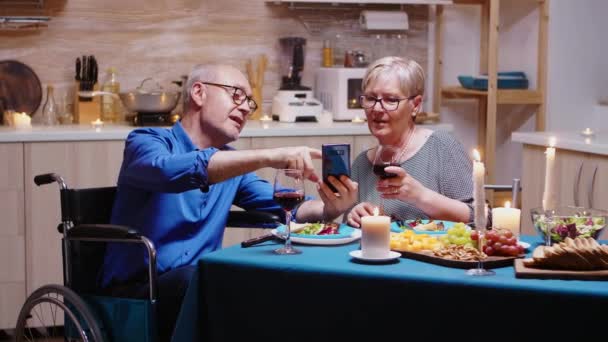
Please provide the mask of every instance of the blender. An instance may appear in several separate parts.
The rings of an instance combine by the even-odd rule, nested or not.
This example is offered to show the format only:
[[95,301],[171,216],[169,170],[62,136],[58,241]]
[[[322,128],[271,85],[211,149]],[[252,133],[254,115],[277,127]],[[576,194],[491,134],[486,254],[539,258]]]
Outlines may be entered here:
[[281,86],[274,98],[272,108],[273,119],[284,122],[318,121],[322,113],[323,107],[320,101],[314,99],[312,89],[301,84],[301,73],[304,68],[304,49],[306,42],[305,38],[297,37],[285,37],[279,39],[280,47],[280,71],[282,76]]

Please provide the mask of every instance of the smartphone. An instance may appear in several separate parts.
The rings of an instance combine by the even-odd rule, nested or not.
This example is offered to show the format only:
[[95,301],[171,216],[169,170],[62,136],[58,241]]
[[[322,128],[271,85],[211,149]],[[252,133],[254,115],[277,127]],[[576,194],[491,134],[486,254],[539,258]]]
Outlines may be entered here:
[[329,186],[332,191],[338,192],[328,180],[328,177],[331,175],[337,178],[342,175],[351,176],[350,165],[350,144],[322,144],[322,170],[323,182]]

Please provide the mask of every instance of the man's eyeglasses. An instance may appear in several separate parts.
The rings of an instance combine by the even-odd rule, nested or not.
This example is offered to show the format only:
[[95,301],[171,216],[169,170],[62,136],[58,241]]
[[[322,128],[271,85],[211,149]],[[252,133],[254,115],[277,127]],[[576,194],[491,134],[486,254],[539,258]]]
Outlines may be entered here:
[[370,109],[374,107],[377,102],[380,102],[382,108],[387,111],[393,111],[398,109],[399,103],[405,100],[410,100],[414,99],[417,95],[413,95],[409,97],[405,98],[377,98],[373,96],[367,95],[360,95],[359,99],[361,107],[365,109]]
[[245,92],[242,88],[222,84],[207,82],[200,82],[204,84],[221,87],[232,93],[232,99],[235,105],[239,105],[243,104],[246,100],[250,110],[251,115],[258,107],[257,103],[249,96]]

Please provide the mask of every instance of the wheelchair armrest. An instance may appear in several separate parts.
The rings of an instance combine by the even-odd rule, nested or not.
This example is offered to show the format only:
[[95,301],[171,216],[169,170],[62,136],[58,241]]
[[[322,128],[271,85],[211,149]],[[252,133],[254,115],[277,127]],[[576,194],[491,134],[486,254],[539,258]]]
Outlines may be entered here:
[[230,211],[227,223],[227,227],[255,228],[276,228],[281,222],[281,218],[277,215],[272,213],[259,211],[234,211]]
[[102,242],[139,243],[144,245],[147,251],[149,258],[148,267],[148,271],[150,291],[150,300],[155,301],[157,296],[157,272],[156,249],[152,241],[144,236],[140,235],[138,231],[130,227],[118,225],[106,224],[80,224],[67,231],[67,240],[95,241]]
[[103,240],[109,239],[126,240],[141,240],[141,236],[135,229],[125,226],[106,224],[82,224],[74,227],[69,230],[67,235],[68,239],[73,238],[73,239],[84,238],[98,239]]

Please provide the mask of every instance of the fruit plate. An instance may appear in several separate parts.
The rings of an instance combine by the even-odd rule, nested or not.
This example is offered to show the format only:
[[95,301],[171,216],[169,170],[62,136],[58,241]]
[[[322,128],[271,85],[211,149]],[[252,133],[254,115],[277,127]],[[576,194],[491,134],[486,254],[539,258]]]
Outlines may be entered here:
[[[423,230],[419,230],[414,227],[402,229],[401,226],[409,227],[409,223],[416,221],[414,220],[405,220],[401,221],[392,222],[391,227],[392,232],[400,233],[404,231],[409,229],[413,230],[417,234],[440,235],[446,234],[446,232],[456,224],[456,222],[440,220],[434,220],[438,223],[440,222],[444,224],[444,229],[440,230],[431,231]],[[420,220],[420,224],[428,224],[431,220]]]
[[[447,267],[466,269],[477,268],[478,262],[474,260],[458,260],[450,259],[434,256],[431,251],[419,251],[421,252],[403,251],[392,249],[401,253],[403,257],[416,260],[430,263]],[[523,258],[524,254],[517,257],[511,256],[489,256],[483,260],[483,267],[487,269],[498,268],[502,267],[513,266],[514,260],[518,258]]]

